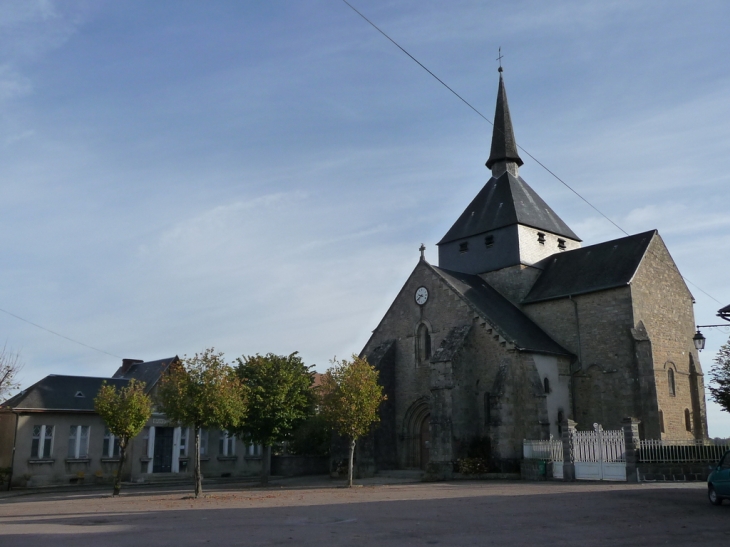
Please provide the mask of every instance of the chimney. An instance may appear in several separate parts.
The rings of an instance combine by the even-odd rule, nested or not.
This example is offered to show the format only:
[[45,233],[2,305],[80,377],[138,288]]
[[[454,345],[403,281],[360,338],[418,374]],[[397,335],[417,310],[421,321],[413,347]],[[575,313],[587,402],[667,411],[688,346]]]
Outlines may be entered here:
[[121,372],[124,374],[127,373],[132,366],[133,365],[144,362],[143,360],[135,359],[128,359],[124,358],[126,359],[122,359],[122,368]]

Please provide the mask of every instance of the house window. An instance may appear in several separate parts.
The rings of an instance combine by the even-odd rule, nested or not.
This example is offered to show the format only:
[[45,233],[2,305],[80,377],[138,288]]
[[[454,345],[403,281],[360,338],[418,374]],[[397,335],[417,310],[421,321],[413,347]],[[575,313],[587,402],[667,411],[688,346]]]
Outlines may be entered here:
[[563,239],[558,239],[558,248],[561,249],[566,249],[566,241]]
[[247,455],[250,456],[254,457],[261,456],[262,452],[262,446],[260,445],[249,444],[247,447]]
[[235,435],[231,435],[226,431],[221,431],[219,442],[219,455],[224,456],[231,456],[235,455]]
[[545,394],[549,394],[551,392],[550,387],[550,383],[548,378],[546,376],[543,383],[544,391]]
[[686,430],[689,432],[692,432],[691,415],[691,414],[689,409],[685,409],[684,413],[685,423]]
[[200,455],[203,456],[208,454],[208,429],[200,429],[200,445],[199,449],[200,451]]
[[179,448],[179,457],[186,457],[188,454],[188,428],[181,428]]
[[675,396],[676,392],[675,377],[673,369],[670,368],[667,373],[668,381],[668,387],[669,393],[671,396]]
[[[105,429],[103,441],[102,457],[109,458],[118,458],[120,454],[119,438],[115,436],[107,429]],[[147,454],[146,447],[144,453]]]
[[662,410],[659,410],[659,412],[660,432],[663,433],[665,432],[664,419]]
[[68,446],[68,453],[67,457],[70,459],[79,459],[88,458],[89,432],[89,426],[81,426],[71,425],[70,428]]
[[538,243],[541,243],[539,244],[544,245],[546,240],[545,235],[544,233],[540,232],[539,231],[537,235],[538,237]]
[[460,253],[464,253],[468,252],[468,242],[461,242],[459,245],[459,251]]
[[42,459],[51,457],[53,445],[53,439],[54,425],[35,425],[33,428],[33,432],[31,448],[31,458]]
[[[149,427],[145,427],[143,431],[143,447],[142,454],[146,456],[150,455],[149,447],[150,443],[149,444],[150,429]],[[145,464],[143,464],[143,468]],[[147,471],[142,471],[145,472]]]
[[417,363],[423,363],[427,361],[431,358],[431,337],[428,328],[425,324],[421,324],[418,329],[417,334]]
[[493,246],[494,244],[494,236],[492,235],[487,235],[485,238],[485,246],[488,248]]

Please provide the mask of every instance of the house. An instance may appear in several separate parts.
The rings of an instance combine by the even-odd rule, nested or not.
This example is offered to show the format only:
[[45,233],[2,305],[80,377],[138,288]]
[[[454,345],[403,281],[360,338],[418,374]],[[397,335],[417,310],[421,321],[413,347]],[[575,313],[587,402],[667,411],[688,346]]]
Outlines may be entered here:
[[[55,483],[103,482],[111,479],[117,471],[119,460],[119,442],[107,430],[102,419],[94,412],[94,399],[103,383],[123,388],[132,379],[144,382],[146,391],[153,394],[163,374],[180,359],[174,357],[148,362],[125,358],[121,367],[109,378],[59,375],[49,375],[0,405],[0,467],[13,467],[12,484],[34,486]],[[144,482],[192,474],[192,433],[190,429],[170,423],[162,413],[154,411],[142,432],[130,442],[124,472],[125,480]],[[261,447],[246,444],[240,439],[218,430],[202,430],[201,435],[201,465],[203,475],[209,477],[258,475],[261,468]]]

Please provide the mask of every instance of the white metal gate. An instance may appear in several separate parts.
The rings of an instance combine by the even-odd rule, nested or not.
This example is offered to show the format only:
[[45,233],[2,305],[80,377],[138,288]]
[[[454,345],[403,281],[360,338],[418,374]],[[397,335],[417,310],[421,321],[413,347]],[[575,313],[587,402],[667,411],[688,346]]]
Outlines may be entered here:
[[625,443],[623,430],[614,430],[604,431],[600,424],[594,424],[594,431],[574,431],[572,440],[575,475],[576,480],[593,480],[626,481]]

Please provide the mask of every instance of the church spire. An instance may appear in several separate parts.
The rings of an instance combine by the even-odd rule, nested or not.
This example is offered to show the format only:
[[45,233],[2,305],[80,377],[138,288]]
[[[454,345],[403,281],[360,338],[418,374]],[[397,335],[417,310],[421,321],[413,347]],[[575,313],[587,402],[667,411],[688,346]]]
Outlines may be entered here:
[[505,171],[510,171],[513,175],[517,175],[517,168],[524,163],[518,153],[502,73],[501,65],[499,69],[500,76],[493,130],[490,156],[486,164],[487,168],[491,169],[495,178]]

